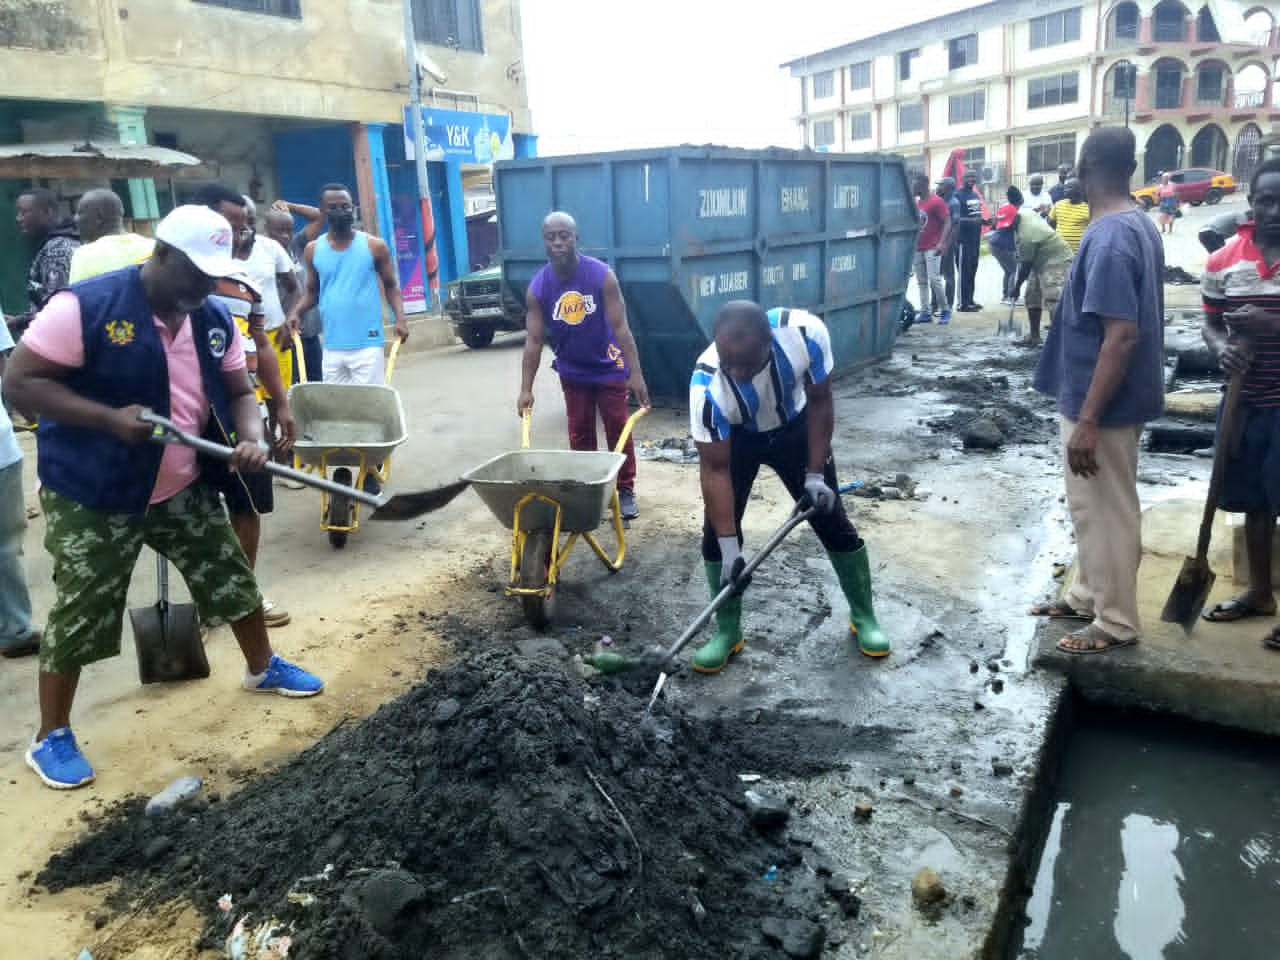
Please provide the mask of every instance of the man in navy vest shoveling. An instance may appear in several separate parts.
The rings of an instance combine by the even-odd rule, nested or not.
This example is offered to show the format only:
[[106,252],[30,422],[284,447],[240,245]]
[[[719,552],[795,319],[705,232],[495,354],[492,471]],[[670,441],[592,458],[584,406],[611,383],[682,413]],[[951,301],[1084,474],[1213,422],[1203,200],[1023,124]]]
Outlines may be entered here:
[[181,206],[157,225],[155,251],[147,263],[94,277],[55,295],[38,315],[11,359],[3,385],[5,401],[39,420],[38,467],[41,503],[47,522],[45,543],[53,558],[56,598],[41,642],[39,683],[40,727],[25,759],[47,786],[70,790],[95,777],[70,728],[70,714],[82,666],[118,654],[129,579],[143,543],[165,556],[183,574],[202,619],[229,622],[246,660],[245,688],[299,698],[320,693],[323,682],[273,653],[264,622],[262,600],[252,571],[213,490],[202,481],[194,450],[148,442],[152,429],[138,417],[147,408],[167,417],[183,430],[233,447],[231,467],[244,471],[261,470],[269,455],[238,332],[226,310],[207,301],[217,279],[238,273],[228,221],[207,207]]

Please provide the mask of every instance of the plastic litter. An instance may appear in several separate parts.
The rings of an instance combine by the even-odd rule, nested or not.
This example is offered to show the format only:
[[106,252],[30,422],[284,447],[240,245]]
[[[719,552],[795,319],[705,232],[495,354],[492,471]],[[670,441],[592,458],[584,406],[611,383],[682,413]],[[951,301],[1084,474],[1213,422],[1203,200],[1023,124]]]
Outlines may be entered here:
[[292,928],[274,918],[264,921],[249,929],[246,925],[249,918],[245,914],[236,924],[224,945],[225,955],[233,960],[276,960],[287,957],[292,944]]
[[151,798],[145,806],[145,815],[152,816],[168,812],[188,802],[198,794],[203,784],[201,778],[194,776],[186,776],[177,779]]
[[94,960],[92,955],[87,948],[81,950],[80,954],[78,955],[77,960]]
[[765,882],[772,882],[777,879],[778,869],[776,865],[771,865],[765,873],[764,878]]

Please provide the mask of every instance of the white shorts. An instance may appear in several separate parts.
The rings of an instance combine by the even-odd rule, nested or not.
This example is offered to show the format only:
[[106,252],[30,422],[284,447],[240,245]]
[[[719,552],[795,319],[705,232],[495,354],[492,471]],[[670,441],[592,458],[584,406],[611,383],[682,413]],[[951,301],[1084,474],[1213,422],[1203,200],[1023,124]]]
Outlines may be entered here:
[[382,385],[385,379],[385,359],[383,347],[381,345],[349,350],[337,350],[323,349],[323,381],[327,383],[348,383]]

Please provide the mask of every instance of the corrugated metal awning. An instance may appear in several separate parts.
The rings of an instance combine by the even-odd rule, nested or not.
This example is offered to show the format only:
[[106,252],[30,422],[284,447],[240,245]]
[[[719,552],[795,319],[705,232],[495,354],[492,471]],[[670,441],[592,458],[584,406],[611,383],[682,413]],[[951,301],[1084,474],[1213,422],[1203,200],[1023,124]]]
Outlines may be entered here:
[[216,179],[216,167],[202,162],[198,157],[175,150],[156,146],[84,141],[56,141],[35,143],[0,144],[0,177],[24,179],[37,178],[119,179],[142,178],[168,179],[177,178]]

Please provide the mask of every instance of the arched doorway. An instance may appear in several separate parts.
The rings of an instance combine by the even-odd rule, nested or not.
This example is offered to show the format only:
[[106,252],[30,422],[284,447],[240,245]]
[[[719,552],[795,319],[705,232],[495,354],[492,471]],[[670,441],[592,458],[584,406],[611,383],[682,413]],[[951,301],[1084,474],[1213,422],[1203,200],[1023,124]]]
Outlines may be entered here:
[[1189,167],[1205,167],[1223,171],[1227,169],[1229,145],[1226,135],[1217,124],[1208,124],[1197,132],[1191,143]]
[[1185,42],[1187,38],[1187,9],[1177,0],[1163,0],[1154,9],[1152,19],[1152,29],[1153,39],[1158,42]]
[[1144,181],[1150,181],[1162,172],[1179,168],[1183,165],[1184,143],[1182,136],[1172,125],[1164,124],[1157,128],[1148,140],[1145,148]]
[[1246,123],[1237,134],[1233,159],[1232,172],[1238,184],[1246,185],[1261,161],[1261,144],[1262,134],[1260,128],[1255,123]]

